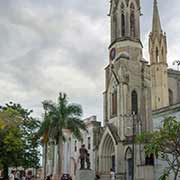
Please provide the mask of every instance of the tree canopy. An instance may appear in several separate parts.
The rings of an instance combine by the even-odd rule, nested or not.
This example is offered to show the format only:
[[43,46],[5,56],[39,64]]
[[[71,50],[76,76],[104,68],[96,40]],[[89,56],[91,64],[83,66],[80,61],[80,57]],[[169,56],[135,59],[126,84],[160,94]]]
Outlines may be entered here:
[[[22,135],[22,133],[19,127],[22,122],[18,112],[17,111],[10,108],[3,110],[1,110],[0,115],[0,158],[0,166],[3,168],[9,166],[16,166],[19,162],[20,157],[23,149],[23,140],[21,139]],[[12,160],[13,158],[13,162]]]
[[162,127],[158,130],[153,132],[148,132],[144,133],[137,138],[138,142],[143,143],[144,145],[146,154],[150,156],[151,154],[155,154],[156,157],[166,162],[167,166],[164,171],[164,172],[160,178],[161,180],[165,180],[166,176],[168,176],[171,174],[175,175],[174,176],[174,180],[176,180],[180,177],[177,176],[180,175],[180,121],[177,121],[175,117],[168,117],[164,119]]
[[70,129],[73,135],[78,139],[82,139],[81,132],[81,130],[86,130],[85,124],[84,123],[81,119],[82,115],[82,109],[80,105],[78,104],[73,103],[69,103],[68,100],[67,95],[64,93],[60,93],[58,99],[57,103],[55,103],[51,101],[45,101],[44,100],[43,105],[45,112],[44,121],[42,122],[41,127],[39,131],[39,134],[43,136],[43,137],[46,142],[50,138],[54,140],[58,143],[59,137],[63,138],[63,134],[62,130],[65,129]]
[[0,135],[1,139],[0,140],[0,166],[6,170],[7,172],[7,168],[13,166],[17,166],[15,167],[21,166],[25,168],[33,167],[36,168],[39,166],[40,156],[39,144],[39,140],[37,136],[37,132],[40,126],[40,121],[32,117],[32,110],[29,110],[24,108],[19,104],[13,103],[11,102],[0,108]]

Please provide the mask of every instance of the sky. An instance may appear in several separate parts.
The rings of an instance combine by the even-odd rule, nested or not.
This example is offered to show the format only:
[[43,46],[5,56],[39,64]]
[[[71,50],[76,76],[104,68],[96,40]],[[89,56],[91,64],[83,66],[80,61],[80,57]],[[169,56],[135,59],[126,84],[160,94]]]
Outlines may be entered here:
[[[59,92],[66,92],[69,97],[70,102],[81,104],[84,112],[83,117],[87,117],[93,115],[97,115],[98,120],[102,122],[103,114],[103,95],[105,78],[104,75],[104,68],[108,63],[108,48],[110,41],[110,20],[107,15],[109,10],[109,0],[0,0],[0,103],[3,104],[11,101],[22,104],[25,107],[34,110],[34,116],[41,119],[43,111],[42,106],[42,101],[47,100],[51,100],[56,101]],[[170,67],[175,59],[180,59],[180,0],[159,0],[159,8],[161,19],[162,28],[167,33],[168,47],[168,62]],[[148,36],[151,29],[153,0],[141,0],[141,4],[143,16],[141,18],[141,39],[144,46],[144,56],[147,61],[149,59],[148,52]]]

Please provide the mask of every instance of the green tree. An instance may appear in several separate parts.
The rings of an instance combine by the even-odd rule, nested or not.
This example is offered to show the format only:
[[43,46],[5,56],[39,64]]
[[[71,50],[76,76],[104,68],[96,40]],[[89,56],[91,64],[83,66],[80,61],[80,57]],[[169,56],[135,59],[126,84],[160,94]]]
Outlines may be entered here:
[[146,154],[149,155],[153,153],[157,157],[161,159],[167,163],[167,167],[164,172],[164,173],[160,178],[161,180],[165,180],[166,176],[171,175],[169,174],[174,174],[174,180],[176,180],[179,178],[178,176],[180,172],[180,122],[177,121],[175,117],[169,117],[164,119],[162,127],[158,130],[154,132],[151,132],[145,133],[141,135],[137,138],[137,141],[144,144]]
[[23,150],[21,154],[21,161],[19,165],[21,165],[25,168],[31,168],[29,167],[37,168],[41,165],[39,164],[40,160],[40,149],[39,151],[40,142],[38,137],[37,134],[40,127],[40,121],[39,121],[33,117],[32,116],[33,111],[23,108],[20,104],[16,104],[16,103],[11,102],[2,107],[5,109],[12,109],[19,113],[19,115],[21,118],[21,124],[19,125],[21,132],[22,136],[21,138],[23,141]]
[[1,107],[0,114],[0,159],[0,165],[4,170],[4,175],[7,179],[8,171],[8,167],[11,166],[16,166],[20,163],[21,155],[23,151],[23,141],[21,137],[22,137],[22,132],[19,127],[21,125],[22,121],[22,120],[19,113],[15,110],[11,108],[2,109]]
[[76,104],[72,104],[68,102],[67,94],[61,93],[60,92],[57,103],[55,103],[51,101],[46,101],[43,103],[45,111],[45,120],[42,124],[40,131],[43,132],[42,129],[44,129],[44,134],[45,134],[50,138],[55,141],[58,147],[58,172],[60,176],[61,170],[61,149],[63,140],[65,140],[63,133],[63,129],[69,129],[76,138],[81,140],[82,138],[81,134],[81,130],[86,130],[85,124],[84,123],[81,119],[82,115],[82,109],[80,105]]

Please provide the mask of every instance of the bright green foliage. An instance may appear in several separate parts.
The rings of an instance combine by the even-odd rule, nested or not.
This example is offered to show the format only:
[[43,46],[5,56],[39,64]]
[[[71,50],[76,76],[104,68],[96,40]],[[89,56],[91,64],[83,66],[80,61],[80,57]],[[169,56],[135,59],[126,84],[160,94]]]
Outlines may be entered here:
[[8,104],[7,103],[5,108],[10,108],[15,110],[19,113],[22,120],[21,121],[20,128],[22,133],[23,145],[23,149],[21,163],[24,168],[34,167],[35,168],[39,167],[40,156],[40,152],[39,148],[40,142],[38,138],[37,133],[39,129],[40,125],[40,121],[32,117],[32,110],[30,110],[23,108],[20,104],[16,104],[11,102],[11,103]]
[[48,140],[47,136],[54,140],[58,143],[59,137],[63,138],[63,134],[62,130],[65,129],[70,129],[75,137],[78,139],[82,139],[81,132],[80,130],[86,130],[85,124],[84,123],[81,119],[82,113],[82,109],[80,105],[76,104],[69,104],[67,98],[66,94],[64,94],[60,93],[59,95],[57,104],[52,102],[53,101],[44,101],[43,104],[45,111],[45,117],[40,129],[39,133],[45,136]]
[[163,176],[162,174],[161,180],[165,179],[165,177],[171,173],[175,174],[174,175],[174,180],[178,179],[178,175],[180,172],[180,122],[177,121],[175,117],[167,117],[169,118],[165,118],[162,126],[158,131],[145,133],[137,137],[137,141],[144,144],[146,154],[149,155],[153,153],[154,154],[159,158],[165,161],[168,165],[168,166],[165,170]]
[[17,166],[19,162],[20,157],[23,150],[23,146],[22,133],[19,127],[22,121],[18,112],[17,111],[12,109],[13,108],[9,108],[7,109],[1,109],[0,114],[0,125],[1,123],[0,132],[0,165],[1,167],[6,169],[7,172],[7,166]]
[[14,167],[22,166],[25,168],[33,167],[35,168],[39,166],[40,153],[39,148],[39,140],[37,137],[37,132],[39,128],[40,124],[40,122],[35,119],[31,116],[32,111],[25,109],[19,104],[15,104],[11,102],[0,109],[0,162],[0,166],[5,169],[5,170],[7,174],[7,168],[9,167],[16,166]]

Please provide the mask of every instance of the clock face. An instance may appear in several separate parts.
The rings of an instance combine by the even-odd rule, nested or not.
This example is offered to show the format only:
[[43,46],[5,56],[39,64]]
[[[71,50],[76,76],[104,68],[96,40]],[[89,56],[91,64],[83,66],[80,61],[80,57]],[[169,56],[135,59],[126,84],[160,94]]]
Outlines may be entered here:
[[110,59],[111,61],[115,59],[116,55],[116,49],[114,48],[112,48],[110,52]]

